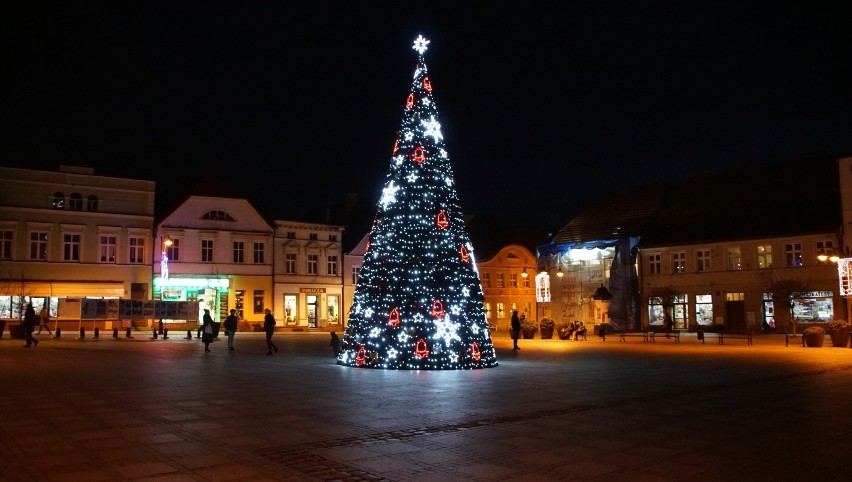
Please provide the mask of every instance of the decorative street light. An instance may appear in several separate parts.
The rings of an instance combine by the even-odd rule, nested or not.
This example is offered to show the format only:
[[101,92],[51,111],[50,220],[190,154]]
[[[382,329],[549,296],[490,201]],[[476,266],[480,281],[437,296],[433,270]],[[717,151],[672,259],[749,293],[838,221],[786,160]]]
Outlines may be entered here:
[[169,272],[168,271],[168,256],[167,251],[169,247],[173,245],[173,239],[168,235],[166,235],[163,240],[162,245],[161,268],[161,276],[163,280],[168,279]]

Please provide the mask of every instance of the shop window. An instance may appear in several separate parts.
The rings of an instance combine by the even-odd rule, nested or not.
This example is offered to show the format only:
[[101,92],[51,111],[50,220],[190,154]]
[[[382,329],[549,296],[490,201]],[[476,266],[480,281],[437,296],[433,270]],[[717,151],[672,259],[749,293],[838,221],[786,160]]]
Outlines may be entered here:
[[658,253],[654,254],[648,254],[648,275],[657,275],[661,274],[661,255]]
[[500,319],[505,318],[505,314],[504,305],[503,303],[498,303],[496,304],[497,312],[497,318]]
[[243,319],[243,314],[245,298],[245,290],[235,290],[235,304],[234,308],[239,319]]
[[0,233],[0,259],[8,260],[12,259],[12,244],[13,234],[14,234],[12,230],[2,230]]
[[714,320],[712,296],[711,294],[695,295],[696,322],[698,325],[707,326],[713,326]]
[[48,246],[48,232],[30,232],[30,243],[29,258],[30,260],[45,261],[47,260]]
[[686,273],[686,252],[673,252],[672,255],[672,273]]
[[89,195],[87,199],[87,211],[92,212],[98,212],[99,210],[99,201],[97,196],[93,195]]
[[801,243],[785,243],[785,259],[787,267],[800,267],[803,265],[803,261],[802,248]]
[[664,321],[664,311],[661,297],[648,297],[648,315],[649,325],[663,325]]
[[484,303],[484,310],[486,318],[486,319],[490,319],[492,317],[491,308],[491,304],[489,303]]
[[761,245],[757,247],[757,265],[758,269],[765,269],[772,268],[772,245]]
[[253,297],[254,295],[254,313],[257,314],[264,313],[264,290],[254,290]]
[[327,300],[328,318],[328,322],[332,324],[338,324],[340,320],[339,319],[340,314],[339,303],[339,297],[335,295],[329,295]]
[[298,316],[297,311],[297,299],[296,295],[285,295],[284,300],[285,318],[288,323],[292,323],[296,321]]
[[233,242],[233,263],[244,263],[244,253],[245,243],[241,241]]
[[69,209],[75,211],[82,211],[83,207],[83,199],[81,194],[75,192],[70,195],[69,200]]

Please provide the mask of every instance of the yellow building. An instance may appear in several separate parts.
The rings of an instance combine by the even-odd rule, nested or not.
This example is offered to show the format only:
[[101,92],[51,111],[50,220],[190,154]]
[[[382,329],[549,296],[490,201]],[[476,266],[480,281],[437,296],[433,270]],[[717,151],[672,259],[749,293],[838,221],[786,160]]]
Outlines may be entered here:
[[536,300],[535,278],[538,273],[535,254],[520,244],[510,244],[503,247],[493,256],[484,260],[476,260],[484,295],[484,307],[489,324],[497,331],[508,331],[512,311],[517,310],[519,314],[525,314],[528,319],[539,320],[546,313],[540,313]]

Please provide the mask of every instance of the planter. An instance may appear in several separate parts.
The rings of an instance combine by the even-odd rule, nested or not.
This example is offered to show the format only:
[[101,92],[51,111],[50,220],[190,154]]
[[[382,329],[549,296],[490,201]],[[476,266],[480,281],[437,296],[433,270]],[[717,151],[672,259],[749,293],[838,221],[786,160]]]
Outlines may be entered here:
[[849,344],[850,332],[850,328],[840,328],[836,329],[828,330],[829,335],[832,342],[832,346],[837,347],[845,347]]
[[552,339],[554,331],[554,327],[542,327],[541,330],[541,339]]
[[536,330],[522,329],[521,332],[523,339],[533,339],[535,334]]
[[803,334],[803,340],[807,347],[823,347],[824,341],[825,333],[810,333],[808,334]]

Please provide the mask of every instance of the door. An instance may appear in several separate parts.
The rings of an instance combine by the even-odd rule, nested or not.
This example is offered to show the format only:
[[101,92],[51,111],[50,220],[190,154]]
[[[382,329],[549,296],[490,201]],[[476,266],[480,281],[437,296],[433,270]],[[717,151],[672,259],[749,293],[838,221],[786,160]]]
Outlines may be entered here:
[[746,330],[745,309],[745,302],[741,300],[739,301],[727,301],[726,306],[726,316],[728,329],[735,330]]
[[307,306],[308,328],[317,328],[317,311],[318,297],[315,295],[307,295]]

